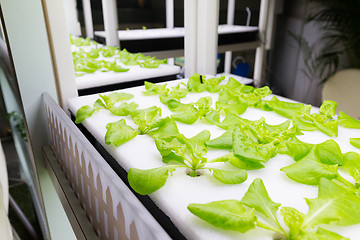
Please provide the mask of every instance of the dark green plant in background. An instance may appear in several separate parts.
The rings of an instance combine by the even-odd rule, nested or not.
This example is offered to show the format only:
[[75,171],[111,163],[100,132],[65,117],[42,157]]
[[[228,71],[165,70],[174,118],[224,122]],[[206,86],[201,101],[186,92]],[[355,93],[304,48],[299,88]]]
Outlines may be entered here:
[[26,143],[27,141],[27,135],[24,121],[22,117],[18,112],[14,111],[13,111],[7,115],[7,120],[12,121],[13,121],[15,128],[19,133],[22,138],[23,138]]
[[348,62],[346,63],[347,67],[360,67],[360,24],[359,26],[360,18],[360,0],[345,0],[341,1],[335,0],[308,0],[311,2],[315,3],[317,7],[313,8],[308,17],[308,22],[314,22],[319,25],[324,32],[323,39],[324,46],[323,49],[328,50],[321,55],[324,60],[329,59],[329,60],[333,59],[336,54],[338,56],[343,55],[347,58]]
[[[308,58],[314,61],[316,75],[322,83],[324,82],[338,70],[348,68],[360,68],[360,0],[345,0],[341,1],[335,0],[307,0],[310,11],[306,19],[306,23],[312,23],[319,26],[319,30],[324,34],[313,44],[319,47],[315,55]],[[305,42],[297,37],[296,35],[295,38],[301,49],[306,49],[313,48],[312,44],[304,47]],[[306,52],[304,55],[308,55]]]

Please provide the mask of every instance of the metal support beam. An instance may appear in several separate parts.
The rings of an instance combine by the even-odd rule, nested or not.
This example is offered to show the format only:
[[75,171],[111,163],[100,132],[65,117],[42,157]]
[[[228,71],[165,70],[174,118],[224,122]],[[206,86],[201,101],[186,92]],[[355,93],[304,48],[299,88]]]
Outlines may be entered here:
[[254,84],[257,88],[262,86],[264,81],[264,77],[265,61],[267,52],[266,47],[266,42],[268,39],[267,35],[272,33],[270,33],[267,28],[269,20],[269,16],[274,14],[274,12],[270,12],[269,9],[275,9],[275,7],[270,6],[274,5],[276,0],[262,0],[261,3],[260,7],[259,26],[259,36],[261,43],[261,44],[256,50],[255,62],[254,69]]
[[217,57],[218,35],[219,11],[219,0],[198,0],[197,29],[198,27],[197,36],[197,72],[200,74],[207,74],[216,75],[217,65]]
[[86,32],[86,37],[91,39],[95,38],[94,37],[93,21],[92,16],[91,5],[90,0],[82,0],[84,15],[85,28]]
[[185,77],[189,77],[197,71],[197,5],[197,0],[184,0],[184,25],[185,29],[184,44],[185,71]]
[[174,0],[166,0],[166,28],[174,28]]
[[120,43],[117,30],[118,30],[118,18],[117,11],[116,0],[102,0],[103,13],[104,23],[105,33],[106,45],[110,46],[117,47],[121,44]]
[[[228,25],[232,25],[234,24],[235,6],[235,0],[230,0],[228,1],[227,18],[227,23]],[[232,53],[231,51],[227,51],[225,54],[224,71],[226,73],[231,73],[231,69]]]

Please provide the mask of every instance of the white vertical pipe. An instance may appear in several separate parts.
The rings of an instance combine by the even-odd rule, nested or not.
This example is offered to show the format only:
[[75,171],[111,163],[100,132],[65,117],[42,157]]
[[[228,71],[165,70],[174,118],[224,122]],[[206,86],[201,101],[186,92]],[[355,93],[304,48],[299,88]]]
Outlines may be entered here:
[[167,64],[172,65],[176,64],[175,63],[175,62],[174,58],[168,58],[167,60]]
[[275,18],[276,0],[269,0],[268,10],[266,34],[265,37],[265,48],[266,50],[270,50],[272,46],[273,40],[273,34],[276,17]]
[[105,32],[106,44],[107,45],[115,47],[121,45],[119,44],[118,31],[117,33],[118,25],[117,8],[116,4],[116,0],[102,0],[103,15]]
[[84,17],[85,27],[86,33],[86,37],[91,39],[94,37],[93,22],[92,16],[91,5],[90,0],[82,0],[83,5]]
[[224,73],[231,73],[231,69],[232,57],[232,52],[230,51],[226,51],[225,54],[224,69]]
[[205,74],[216,75],[217,65],[217,58],[218,36],[219,10],[219,0],[198,0],[198,20],[197,43],[197,72],[200,74]]
[[[227,18],[227,25],[232,25],[234,24],[235,6],[235,0],[228,0]],[[231,73],[231,68],[232,52],[230,51],[226,51],[225,53],[224,70],[225,73]]]
[[256,49],[256,53],[254,67],[254,84],[256,87],[260,87],[262,85],[263,81],[263,72],[264,62],[266,54],[265,46],[266,36],[266,30],[268,18],[268,16],[269,0],[261,0],[260,10],[259,23],[259,37],[261,42],[260,46]]
[[65,5],[65,13],[67,25],[69,33],[76,36],[80,36],[81,34],[81,29],[80,24],[78,20],[77,10],[76,5],[76,1],[74,0],[66,0],[64,1]]
[[233,25],[234,23],[235,7],[235,0],[228,0],[227,18],[227,24],[229,25]]
[[197,72],[197,0],[184,0],[184,26],[185,30],[184,45],[184,55],[185,61],[184,59],[185,69],[185,77],[190,77],[193,73]]
[[174,28],[174,0],[166,0],[166,28]]

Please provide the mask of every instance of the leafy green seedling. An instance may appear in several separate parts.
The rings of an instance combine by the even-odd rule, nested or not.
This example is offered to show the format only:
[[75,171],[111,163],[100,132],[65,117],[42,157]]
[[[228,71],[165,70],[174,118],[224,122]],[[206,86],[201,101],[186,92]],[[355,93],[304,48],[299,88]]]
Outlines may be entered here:
[[[310,208],[306,215],[291,207],[284,207],[280,208],[280,204],[273,202],[269,196],[261,179],[257,178],[253,182],[244,196],[241,201],[235,200],[229,200],[217,201],[204,204],[197,204],[193,203],[188,205],[188,210],[196,216],[218,228],[227,229],[244,233],[256,227],[266,229],[281,234],[285,238],[290,240],[307,239],[324,239],[342,240],[347,239],[338,234],[322,228],[318,225],[331,223],[337,225],[344,226],[356,224],[360,222],[360,210],[359,206],[360,202],[360,198],[353,195],[333,182],[323,178],[320,182],[318,199],[305,199]],[[277,216],[279,210],[287,229],[282,225]],[[261,216],[264,220],[260,220],[257,216]]]
[[135,103],[129,103],[131,104],[124,103],[119,106],[114,105],[120,101],[124,101],[129,100],[133,98],[133,94],[123,93],[114,92],[107,95],[103,95],[99,94],[100,98],[96,100],[93,107],[86,105],[79,108],[76,114],[76,118],[75,123],[78,124],[82,122],[86,119],[90,117],[97,111],[101,109],[106,109],[113,113],[114,114],[120,116],[125,116],[129,114],[129,112],[134,110],[139,106]]
[[[155,142],[157,148],[162,157],[162,161],[169,165],[153,169],[145,170],[135,169],[128,172],[128,180],[135,191],[141,194],[145,193],[148,194],[157,190],[164,185],[169,174],[171,172],[178,168],[188,168],[187,172],[189,176],[194,177],[201,175],[201,171],[206,170],[210,171],[215,179],[226,184],[238,184],[244,182],[247,178],[247,172],[243,169],[232,171],[206,167],[206,164],[216,161],[207,161],[207,159],[203,157],[207,150],[206,144],[204,143],[210,139],[210,131],[203,131],[191,138],[187,138],[181,134],[165,136],[161,134],[153,135]],[[137,186],[136,182],[144,182],[150,177],[154,179],[162,179],[158,182],[154,181],[140,188]]]
[[355,147],[360,149],[360,138],[350,138],[350,144]]
[[339,124],[344,127],[347,128],[353,128],[360,129],[360,121],[348,115],[341,111],[339,113],[338,120]]

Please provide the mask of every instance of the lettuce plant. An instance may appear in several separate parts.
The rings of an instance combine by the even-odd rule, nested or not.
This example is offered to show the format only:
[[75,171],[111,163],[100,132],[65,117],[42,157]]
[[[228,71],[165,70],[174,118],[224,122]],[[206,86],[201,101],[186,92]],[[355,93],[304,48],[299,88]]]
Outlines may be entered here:
[[[154,57],[146,56],[141,53],[134,54],[130,53],[125,49],[121,50],[117,47],[106,46],[102,47],[91,48],[88,52],[81,48],[76,51],[72,53],[73,57],[74,67],[76,76],[82,76],[89,73],[93,73],[97,71],[106,72],[111,71],[119,73],[129,71],[129,68],[122,67],[119,63],[123,63],[125,65],[137,65],[141,67],[148,68],[158,68],[162,64],[166,64],[168,60],[164,59],[157,59]],[[76,38],[70,37],[71,44],[72,44],[78,47],[84,46],[88,46],[92,45],[90,39]],[[114,61],[112,57],[116,58]],[[95,41],[94,44],[98,44]],[[100,58],[101,55],[104,58]]]
[[[193,203],[188,205],[188,210],[196,216],[218,228],[227,229],[244,233],[254,228],[261,228],[275,232],[290,240],[307,239],[329,239],[340,240],[347,239],[333,232],[321,228],[320,225],[327,224],[333,224],[341,226],[347,226],[360,223],[360,198],[333,182],[325,178],[320,179],[318,198],[312,199],[305,199],[309,209],[307,214],[302,213],[291,207],[280,207],[281,205],[272,201],[261,179],[257,178],[253,182],[241,200],[227,200],[212,202],[204,204],[197,204]],[[277,213],[280,211],[285,226],[280,223]]]
[[133,102],[128,104],[129,103],[122,103],[122,104],[118,106],[114,105],[120,101],[124,101],[129,100],[133,98],[133,94],[123,93],[114,92],[107,95],[103,95],[99,94],[100,98],[96,100],[93,107],[86,105],[79,108],[76,114],[76,116],[75,123],[78,124],[82,122],[86,119],[90,117],[97,111],[101,109],[106,109],[108,110],[115,115],[122,116],[127,116],[129,113],[134,111],[138,106],[137,104]]
[[[284,167],[280,170],[286,173],[289,178],[297,182],[310,185],[315,185],[319,184],[320,180],[324,178],[335,181],[352,191],[358,195],[360,194],[359,185],[359,179],[360,165],[357,163],[360,162],[360,154],[353,152],[342,154],[341,149],[335,141],[331,139],[319,144],[315,144],[303,143],[294,137],[292,140],[286,143],[287,147],[286,154],[293,157],[296,162],[294,164]],[[356,182],[356,184],[354,185],[342,177],[338,172],[339,167],[350,173]]]
[[[210,131],[203,131],[191,138],[187,138],[183,135],[175,132],[171,135],[162,133],[161,135],[153,136],[155,143],[164,163],[169,164],[162,167],[146,170],[134,169],[130,169],[128,175],[128,179],[131,186],[135,191],[141,194],[148,194],[159,189],[165,184],[169,174],[179,168],[187,168],[188,175],[192,177],[196,177],[206,170],[211,172],[213,177],[219,181],[226,184],[238,184],[244,182],[247,178],[246,170],[253,170],[263,168],[262,163],[267,161],[272,157],[276,155],[280,146],[281,146],[294,135],[299,133],[296,127],[289,128],[290,120],[278,125],[269,125],[265,123],[264,118],[257,121],[247,121],[245,125],[237,125],[233,128],[229,128],[224,134],[217,138],[210,140]],[[204,157],[208,150],[208,147],[233,150],[229,154],[215,159],[209,160]],[[230,171],[208,167],[210,163],[218,162],[229,163],[240,170]],[[155,184],[158,188],[153,188]],[[159,182],[155,182],[156,178]]]
[[166,103],[170,100],[178,100],[178,101],[182,98],[186,97],[188,93],[188,89],[181,86],[185,85],[181,83],[170,89],[165,86],[168,84],[159,85],[161,84],[156,84],[149,82],[145,81],[144,83],[146,92],[145,90],[143,93],[144,95],[149,96],[155,95],[159,95],[160,101],[164,104],[168,104]]
[[211,172],[214,178],[223,183],[228,184],[238,184],[244,182],[247,178],[247,174],[245,170],[241,169],[233,171],[223,170],[214,168],[206,167],[207,163],[212,163],[204,157],[208,149],[204,143],[210,139],[210,131],[205,130],[191,138],[187,138],[183,135],[173,131],[171,134],[164,134],[163,130],[161,134],[151,134],[154,138],[157,149],[162,157],[162,161],[168,165],[152,169],[143,170],[131,168],[128,173],[128,178],[130,186],[138,193],[144,195],[149,194],[161,188],[165,184],[169,174],[179,168],[186,168],[189,176],[194,177],[201,175],[201,172],[207,170]]

